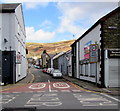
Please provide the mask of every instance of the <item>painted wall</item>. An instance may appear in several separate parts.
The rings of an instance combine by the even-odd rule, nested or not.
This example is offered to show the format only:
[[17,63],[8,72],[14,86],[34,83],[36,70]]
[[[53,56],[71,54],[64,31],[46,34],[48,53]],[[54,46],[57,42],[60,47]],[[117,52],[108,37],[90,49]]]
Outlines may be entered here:
[[[27,66],[25,65],[27,65],[26,60],[27,62],[26,55],[26,48],[25,41],[26,37],[24,23],[23,18],[21,5],[19,5],[15,11],[15,13],[0,13],[2,16],[2,42],[0,46],[2,51],[16,51],[16,58],[17,60],[17,55],[20,55],[21,59],[21,63],[17,64],[16,62],[16,82],[23,78],[27,75],[27,69],[26,71]],[[7,41],[5,44],[4,39],[8,40]]]
[[59,56],[58,63],[59,70],[61,71],[63,75],[67,75],[67,62],[66,53],[62,54],[64,55]]
[[[0,12],[0,51],[2,49],[2,45],[1,40],[2,42],[1,38],[2,40],[2,14]],[[0,10],[2,7],[2,5],[0,5]]]
[[77,78],[80,78],[81,79],[90,81],[99,83],[100,73],[99,75],[100,71],[100,64],[99,62],[90,64],[90,63],[85,64],[81,65],[80,65],[79,61],[80,63],[80,61],[85,59],[85,49],[83,49],[87,46],[86,45],[90,46],[88,45],[97,43],[99,48],[100,48],[100,44],[101,44],[100,42],[101,38],[100,36],[101,32],[100,30],[101,26],[100,24],[98,25],[86,35],[80,40],[78,42],[77,48],[78,46],[78,51],[77,51],[78,53],[76,58],[78,58],[77,61],[78,61],[77,64]]
[[26,48],[25,41],[26,43],[25,39],[26,41],[26,36],[24,24],[24,20],[21,6],[20,4],[16,9],[16,12],[14,16],[15,18],[15,45],[16,55],[19,55],[20,52],[21,58],[21,64],[16,64],[16,81],[17,81],[23,78],[27,75],[27,71],[26,68],[27,70],[27,65],[26,52]]
[[80,49],[80,60],[84,59],[84,50],[85,44],[89,42],[90,41],[93,43],[97,42],[97,44],[100,44],[101,37],[100,39],[101,30],[100,32],[101,25],[100,24],[91,31],[84,37],[79,41],[80,46],[79,51]]

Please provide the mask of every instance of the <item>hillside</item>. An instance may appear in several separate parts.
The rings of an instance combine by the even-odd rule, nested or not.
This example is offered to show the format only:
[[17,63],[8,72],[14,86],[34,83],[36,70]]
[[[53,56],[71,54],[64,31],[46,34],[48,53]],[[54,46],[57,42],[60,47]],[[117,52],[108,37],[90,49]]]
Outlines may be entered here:
[[46,50],[48,54],[55,54],[63,51],[67,51],[71,49],[70,45],[76,40],[68,40],[70,41],[66,41],[51,43],[26,43],[26,44],[28,51],[28,55],[26,56],[30,57],[35,56],[40,57],[40,56],[44,50]]

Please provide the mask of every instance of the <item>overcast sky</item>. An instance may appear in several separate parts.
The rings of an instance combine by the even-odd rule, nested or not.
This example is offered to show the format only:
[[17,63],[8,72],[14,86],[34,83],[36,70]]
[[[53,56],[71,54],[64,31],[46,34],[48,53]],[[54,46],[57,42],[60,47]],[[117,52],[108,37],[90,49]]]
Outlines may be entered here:
[[59,0],[62,2],[58,2],[58,0],[46,0],[42,1],[44,0],[1,0],[2,3],[22,3],[24,16],[26,31],[27,37],[26,41],[28,42],[47,43],[61,41],[75,39],[79,37],[87,30],[99,19],[104,16],[111,11],[118,7],[118,0],[109,0],[104,0],[104,2],[95,2],[92,0],[84,0],[84,2],[80,0],[65,0],[68,2],[64,2],[64,0]]

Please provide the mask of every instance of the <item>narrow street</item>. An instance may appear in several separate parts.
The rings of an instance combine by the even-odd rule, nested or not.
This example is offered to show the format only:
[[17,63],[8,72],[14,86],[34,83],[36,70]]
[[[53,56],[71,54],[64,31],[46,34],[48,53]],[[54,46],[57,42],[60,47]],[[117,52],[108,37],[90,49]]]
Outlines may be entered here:
[[108,111],[118,111],[118,101],[114,100],[111,98],[107,97],[103,94],[101,93],[97,93],[90,91],[84,89],[72,83],[60,78],[58,79],[52,78],[52,76],[48,74],[44,73],[38,69],[32,68],[31,71],[32,74],[34,74],[35,78],[34,82],[29,84],[25,84],[19,87],[18,87],[3,91],[2,94],[2,100],[1,102],[4,108],[11,107],[25,107],[23,108],[35,107],[38,109],[102,109],[100,110],[107,109],[111,109]]

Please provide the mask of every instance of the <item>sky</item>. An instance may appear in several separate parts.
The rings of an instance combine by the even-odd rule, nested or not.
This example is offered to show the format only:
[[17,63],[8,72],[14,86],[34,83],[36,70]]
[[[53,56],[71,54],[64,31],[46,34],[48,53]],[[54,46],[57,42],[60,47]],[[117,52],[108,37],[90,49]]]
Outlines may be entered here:
[[1,3],[22,3],[23,12],[24,16],[25,27],[26,31],[26,42],[45,43],[49,43],[62,41],[76,39],[83,35],[85,31],[86,31],[102,17],[113,10],[118,7],[118,0],[106,0],[102,1],[97,0],[97,2],[96,2],[93,0],[83,0],[85,1],[79,0],[65,0],[67,1],[61,0],[36,0],[1,0]]

